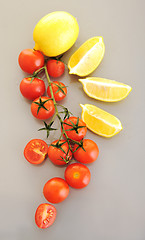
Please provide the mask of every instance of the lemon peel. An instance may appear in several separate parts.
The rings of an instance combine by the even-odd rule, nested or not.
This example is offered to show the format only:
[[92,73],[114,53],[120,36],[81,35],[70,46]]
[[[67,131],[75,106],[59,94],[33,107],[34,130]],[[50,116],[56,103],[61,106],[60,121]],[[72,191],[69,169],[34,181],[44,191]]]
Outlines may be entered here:
[[72,47],[72,46],[75,42],[78,36],[79,32],[79,28],[78,23],[75,17],[73,17],[70,13],[63,11],[57,11],[50,13],[43,17],[36,25],[33,32],[33,38],[35,42],[35,46],[34,49],[37,50],[41,51],[44,55],[51,57],[57,56],[62,54]]

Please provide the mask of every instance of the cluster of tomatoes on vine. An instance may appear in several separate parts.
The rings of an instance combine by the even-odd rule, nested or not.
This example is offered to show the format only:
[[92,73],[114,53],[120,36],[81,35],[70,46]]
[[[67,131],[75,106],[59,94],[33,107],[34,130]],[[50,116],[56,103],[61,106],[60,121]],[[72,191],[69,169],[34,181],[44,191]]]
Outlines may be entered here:
[[[56,204],[63,201],[69,195],[69,185],[73,188],[85,188],[89,183],[91,174],[89,168],[85,164],[94,162],[98,158],[99,150],[97,144],[93,141],[89,139],[84,139],[87,131],[86,125],[79,117],[71,116],[71,114],[67,108],[57,103],[67,96],[67,88],[61,81],[51,81],[50,77],[56,78],[61,76],[64,73],[65,67],[64,63],[59,58],[55,59],[45,57],[40,51],[36,51],[32,49],[24,49],[19,55],[18,61],[22,70],[30,75],[22,80],[20,84],[20,91],[24,97],[32,101],[31,108],[32,115],[36,118],[44,121],[44,127],[38,130],[46,130],[48,138],[51,131],[57,130],[52,126],[56,117],[60,121],[61,132],[60,137],[49,145],[41,139],[33,139],[27,143],[24,149],[24,155],[27,161],[33,164],[41,164],[47,156],[53,164],[66,166],[64,174],[64,179],[57,177],[48,180],[45,184],[43,190],[44,196],[48,202]],[[46,228],[53,224],[56,217],[56,208],[51,204],[47,203],[43,203],[38,206],[35,215],[35,222],[39,228]],[[48,82],[48,88],[46,89],[44,81],[39,75],[44,71]],[[70,163],[73,157],[78,162],[74,163]],[[50,119],[49,124],[47,124],[44,120]],[[45,92],[47,92],[48,96],[44,96]]]

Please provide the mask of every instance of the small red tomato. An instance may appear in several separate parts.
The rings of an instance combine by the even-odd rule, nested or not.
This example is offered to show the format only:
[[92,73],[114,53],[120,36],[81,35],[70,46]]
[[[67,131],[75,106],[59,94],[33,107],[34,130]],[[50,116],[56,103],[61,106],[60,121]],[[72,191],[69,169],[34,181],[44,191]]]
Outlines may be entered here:
[[87,130],[86,124],[79,118],[72,116],[73,117],[69,117],[69,118],[64,120],[63,125],[65,131],[68,137],[73,140],[79,141],[83,139],[85,137]]
[[[67,89],[65,85],[61,82],[55,81],[54,80],[52,84],[51,82],[51,85],[53,93],[55,100],[56,101],[60,101],[65,98],[67,93]],[[51,99],[51,93],[50,88],[48,85],[47,92],[48,95]]]
[[65,67],[64,63],[58,60],[52,59],[48,61],[46,65],[48,73],[51,77],[59,77],[64,73]]
[[56,209],[53,205],[46,203],[42,203],[44,204],[40,204],[37,209],[35,215],[35,222],[38,227],[43,229],[46,228],[47,228],[53,224],[55,220],[56,216]]
[[64,140],[54,140],[56,141],[52,142],[48,149],[48,156],[49,158],[54,164],[59,165],[64,165],[71,160],[72,156],[72,152],[69,149],[68,143]]
[[90,170],[85,165],[78,163],[75,163],[71,164],[66,168],[65,173],[65,179],[66,181],[71,187],[76,188],[83,188],[87,186],[89,184],[91,175],[90,172]]
[[40,97],[38,98],[37,98],[32,102],[31,107],[31,111],[34,117],[38,118],[36,119],[40,119],[42,120],[50,118],[53,114],[54,114],[55,110],[54,104],[52,100],[49,99],[51,98],[45,97]]
[[[83,142],[83,148],[81,147],[78,148],[78,144],[75,144],[73,150],[74,154],[74,158],[78,161],[85,164],[94,162],[98,158],[99,152],[99,150],[97,144],[93,141],[89,139],[84,139]],[[84,147],[84,151],[83,149]]]
[[25,49],[19,54],[18,61],[20,66],[23,71],[30,74],[31,74],[35,73],[33,72],[44,66],[44,57],[41,52],[33,50],[34,49]]
[[63,201],[64,200],[65,200],[69,193],[69,187],[67,183],[64,179],[57,177],[55,177],[47,181],[45,185],[44,184],[43,192],[44,196],[46,199],[48,201],[52,203],[58,203]]
[[33,100],[43,95],[45,91],[45,85],[43,80],[36,78],[33,79],[29,77],[30,78],[25,78],[21,81],[20,86],[20,90],[22,95],[26,98],[30,100]]
[[43,162],[46,157],[46,156],[48,152],[48,145],[43,140],[39,139],[32,139],[32,140],[28,142],[24,149],[24,156],[28,162],[32,163],[33,164],[39,164]]

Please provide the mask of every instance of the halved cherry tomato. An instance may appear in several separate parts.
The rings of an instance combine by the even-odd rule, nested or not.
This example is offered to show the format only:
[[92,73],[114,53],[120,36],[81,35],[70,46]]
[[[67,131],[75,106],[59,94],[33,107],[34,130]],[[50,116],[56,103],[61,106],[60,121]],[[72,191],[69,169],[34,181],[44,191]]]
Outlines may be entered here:
[[47,143],[40,139],[32,139],[32,140],[28,142],[24,149],[24,155],[27,161],[33,164],[39,164],[43,162],[46,157],[46,156],[48,152],[48,147]]
[[[83,144],[82,147],[78,147],[78,144],[75,144],[73,150],[74,154],[74,158],[78,161],[85,164],[94,162],[98,158],[99,152],[99,150],[97,144],[92,140],[88,139],[84,139],[82,143]],[[84,147],[84,151],[83,149]]]
[[45,91],[45,85],[43,80],[36,78],[33,79],[29,77],[30,78],[26,78],[22,79],[21,83],[20,84],[20,90],[22,95],[26,98],[30,100],[33,100],[43,95]]
[[59,165],[64,165],[68,163],[71,159],[72,157],[72,153],[69,149],[68,143],[64,140],[54,140],[56,141],[52,142],[48,149],[48,156],[49,158],[54,164]]
[[48,73],[51,77],[59,77],[64,73],[65,67],[64,63],[58,60],[52,59],[50,61],[49,59],[46,65]]
[[53,101],[49,98],[44,96],[45,97],[41,97],[37,98],[32,102],[31,107],[31,111],[34,117],[35,117],[42,120],[43,119],[47,119],[51,117],[54,114],[55,110],[55,109]]
[[40,204],[37,209],[35,215],[35,222],[38,227],[43,229],[46,228],[50,227],[54,222],[56,217],[56,209],[53,205],[46,203],[42,203],[44,204]]
[[32,49],[24,49],[19,55],[18,61],[20,66],[23,71],[29,73],[29,74],[33,74],[34,72],[35,71],[44,66],[44,57],[40,51],[36,51]]
[[[61,82],[55,81],[52,82],[54,83],[51,83],[52,90],[54,95],[54,97],[56,101],[60,101],[65,98],[67,93],[67,89],[65,85]],[[51,95],[50,88],[48,85],[47,92],[48,95],[51,99]]]
[[76,188],[83,188],[87,186],[89,184],[91,175],[90,170],[85,165],[78,163],[74,163],[72,164],[71,164],[66,168],[65,173],[65,179],[66,181],[71,187]]
[[85,137],[87,130],[86,124],[79,118],[72,116],[73,117],[69,117],[69,118],[64,120],[63,125],[65,131],[68,137],[73,140],[79,141],[83,139]]
[[63,201],[64,200],[65,200],[69,193],[69,187],[67,183],[64,179],[57,177],[55,177],[47,181],[45,185],[44,184],[43,192],[44,196],[46,199],[48,201],[52,203],[58,203]]

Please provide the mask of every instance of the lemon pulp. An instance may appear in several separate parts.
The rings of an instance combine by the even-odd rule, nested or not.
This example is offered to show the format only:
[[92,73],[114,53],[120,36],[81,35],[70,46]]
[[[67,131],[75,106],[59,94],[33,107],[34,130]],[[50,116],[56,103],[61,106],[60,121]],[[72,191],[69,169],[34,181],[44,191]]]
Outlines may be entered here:
[[95,70],[98,66],[102,60],[104,56],[105,50],[105,46],[103,41],[103,37],[94,37],[89,39],[84,43],[74,52],[70,58],[68,63],[69,73],[71,74],[75,74],[79,76],[86,76]]
[[108,102],[116,102],[126,98],[132,89],[129,85],[112,80],[101,78],[93,77],[89,77],[84,79],[79,79],[83,86],[83,88],[87,95],[95,99]]
[[113,136],[120,132],[123,128],[121,123],[120,120],[111,114],[95,106],[90,104],[86,104],[84,105],[80,104],[80,105],[82,109],[82,116],[81,114],[82,119],[86,124],[87,128],[94,132],[95,133],[101,136],[106,137],[108,138]]

